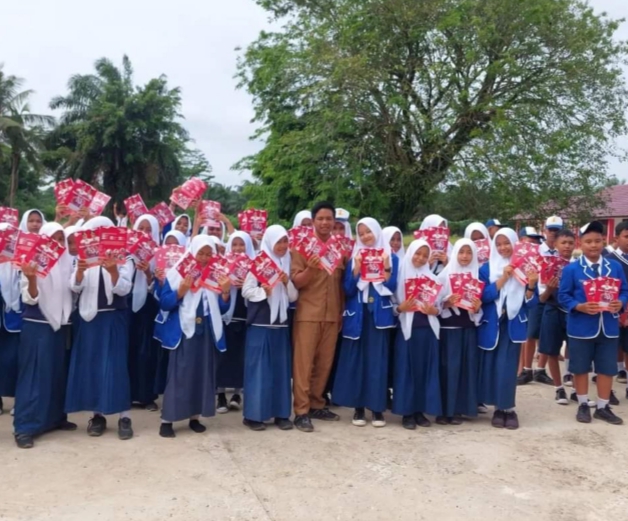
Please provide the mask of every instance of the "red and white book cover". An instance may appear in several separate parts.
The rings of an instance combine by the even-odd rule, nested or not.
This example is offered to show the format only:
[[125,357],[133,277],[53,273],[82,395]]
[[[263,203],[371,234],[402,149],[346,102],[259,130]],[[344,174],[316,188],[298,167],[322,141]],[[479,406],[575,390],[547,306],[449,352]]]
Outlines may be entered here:
[[202,196],[207,188],[207,186],[200,178],[191,178],[182,185],[174,190],[171,196],[171,201],[184,210],[187,210],[194,200],[200,200]]
[[251,267],[251,272],[262,285],[267,285],[274,288],[280,281],[282,273],[281,269],[277,265],[263,250],[255,258]]
[[302,255],[304,258],[309,259],[314,256],[322,257],[326,253],[327,247],[315,234],[312,234],[300,240],[295,246],[295,251]]
[[531,243],[517,242],[514,247],[511,263],[514,269],[514,277],[523,285],[528,285],[528,280],[527,273],[531,271],[539,273],[541,269],[541,264],[542,260],[539,251],[539,246]]
[[97,191],[89,206],[89,211],[90,215],[95,216],[100,216],[111,199],[111,197],[104,193],[99,191]]
[[177,271],[184,280],[187,276],[191,276],[193,283],[192,288],[192,292],[197,292],[200,287],[200,282],[203,271],[203,269],[192,254],[191,252],[186,252],[177,267]]
[[385,266],[383,257],[384,251],[383,249],[365,248],[360,251],[362,260],[361,265],[361,274],[360,278],[364,281],[374,283],[385,281]]
[[327,243],[328,247],[331,247],[337,245],[342,253],[344,257],[348,258],[352,255],[355,243],[355,240],[343,235],[333,235]]
[[290,248],[294,249],[299,242],[310,237],[314,236],[314,231],[312,227],[300,226],[289,229],[288,233]]
[[93,230],[82,230],[75,233],[78,253],[78,259],[86,261],[88,267],[91,267],[100,265],[100,259],[99,255],[100,249],[100,236]]
[[201,216],[201,220],[202,226],[209,227],[220,227],[219,219],[221,211],[221,203],[216,201],[202,200],[199,206],[199,211]]
[[39,242],[42,237],[41,235],[34,233],[28,233],[20,231],[17,237],[13,260],[13,264],[18,267],[23,263],[28,255],[35,247]]
[[587,280],[583,282],[584,291],[588,302],[598,303],[602,310],[607,310],[610,304],[618,299],[620,294],[621,280],[609,277],[599,277],[599,278]]
[[61,181],[55,184],[54,191],[55,199],[59,205],[67,204],[70,195],[73,190],[74,186],[74,180],[70,178]]
[[122,265],[126,262],[127,256],[127,229],[120,227],[100,227],[97,232],[100,238],[99,249],[99,258],[102,260],[109,258],[115,259],[117,264]]
[[331,275],[338,267],[341,263],[344,257],[342,251],[334,245],[326,244],[325,251],[320,258],[321,262],[321,266],[327,273]]
[[490,241],[487,239],[479,239],[481,240],[474,241],[477,248],[477,254],[478,262],[480,265],[484,264],[489,261],[490,257]]
[[77,212],[84,208],[89,208],[89,207],[97,192],[96,188],[89,184],[79,179],[74,182],[72,189],[67,199],[66,203],[70,211]]
[[17,239],[20,232],[17,227],[9,226],[4,230],[0,230],[0,263],[9,262],[13,260],[17,243]]
[[460,296],[460,300],[456,307],[472,312],[475,312],[474,299],[481,299],[482,294],[485,284],[479,280],[474,278],[470,273],[457,273],[449,276],[451,286],[453,295]]
[[250,271],[253,263],[253,259],[251,259],[245,254],[227,253],[225,256],[226,264],[228,268],[230,280],[235,283],[244,281],[244,280]]
[[19,213],[17,209],[8,207],[0,207],[0,223],[5,223],[17,228],[19,224]]
[[145,233],[138,230],[129,229],[127,232],[127,238],[126,247],[128,255],[133,255],[137,248],[139,248],[139,243],[150,240],[150,236]]
[[186,247],[179,245],[170,245],[158,247],[155,253],[155,258],[156,268],[163,270],[165,272],[170,269],[173,268],[186,252]]
[[148,209],[145,204],[140,194],[135,194],[124,200],[124,202],[130,222],[134,224],[137,219],[142,215],[149,214]]
[[161,228],[174,221],[176,217],[169,206],[164,202],[162,201],[149,210],[149,213],[154,216],[157,220]]
[[414,232],[415,239],[423,239],[429,244],[431,249],[436,252],[448,252],[450,231],[447,227],[431,227],[423,230],[418,230]]
[[419,299],[421,288],[421,284],[422,278],[411,278],[405,280],[404,286],[405,296],[405,300],[410,301],[414,301],[414,305],[411,311],[418,311],[420,308]]
[[65,252],[66,248],[54,240],[45,235],[41,235],[40,239],[33,249],[26,256],[24,262],[29,263],[34,262],[37,266],[37,277],[44,278],[49,274],[51,269],[55,266],[61,256]]
[[229,277],[229,269],[225,257],[213,256],[209,261],[203,272],[201,279],[201,285],[212,292],[218,293],[222,293],[222,289],[219,280],[223,277]]
[[425,305],[435,305],[439,294],[442,288],[442,285],[436,281],[424,276],[421,276],[405,280],[405,284],[404,288],[406,300],[412,300],[416,303],[410,311],[415,312],[422,310]]
[[147,240],[140,241],[134,251],[132,255],[133,259],[137,262],[150,262],[153,258],[157,249],[158,245],[151,239],[147,237]]
[[539,275],[540,284],[547,285],[552,278],[556,277],[560,279],[563,270],[571,261],[555,256],[543,256],[540,258],[541,262],[541,269]]
[[268,214],[266,210],[248,209],[238,215],[240,227],[241,230],[246,232],[256,239],[261,239],[267,227]]

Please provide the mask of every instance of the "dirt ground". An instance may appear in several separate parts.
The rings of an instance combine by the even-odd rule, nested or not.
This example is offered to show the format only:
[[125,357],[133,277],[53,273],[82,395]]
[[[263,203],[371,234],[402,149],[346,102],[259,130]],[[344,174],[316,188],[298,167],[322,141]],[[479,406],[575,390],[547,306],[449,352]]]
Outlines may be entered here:
[[33,450],[18,450],[13,443],[10,414],[0,417],[1,470],[0,520],[187,520],[361,520],[513,520],[594,521],[625,517],[628,506],[628,407],[623,386],[615,385],[622,404],[614,410],[627,421],[625,426],[611,426],[594,420],[589,426],[575,422],[576,405],[558,406],[553,401],[553,387],[537,384],[519,388],[518,402],[521,430],[510,432],[491,428],[489,414],[458,427],[434,426],[412,432],[402,429],[399,418],[388,414],[388,427],[381,429],[352,427],[350,410],[340,409],[341,423],[316,423],[316,433],[282,432],[273,427],[258,434],[243,427],[238,412],[206,420],[209,429],[204,435],[193,434],[185,424],[179,425],[176,440],[158,437],[159,413],[134,411],[135,439],[119,442],[115,429],[117,418],[109,417],[109,431],[100,440],[86,436],[87,415],[73,415],[80,429],[71,433],[55,432],[37,440]]

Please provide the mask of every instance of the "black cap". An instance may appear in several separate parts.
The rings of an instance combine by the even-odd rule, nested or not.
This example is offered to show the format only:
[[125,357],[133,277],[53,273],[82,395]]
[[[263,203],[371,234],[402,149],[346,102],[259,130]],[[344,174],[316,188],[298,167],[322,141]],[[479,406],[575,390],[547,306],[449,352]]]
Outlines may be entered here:
[[597,221],[593,221],[580,228],[579,232],[580,238],[589,233],[597,233],[604,234],[604,226],[601,222]]

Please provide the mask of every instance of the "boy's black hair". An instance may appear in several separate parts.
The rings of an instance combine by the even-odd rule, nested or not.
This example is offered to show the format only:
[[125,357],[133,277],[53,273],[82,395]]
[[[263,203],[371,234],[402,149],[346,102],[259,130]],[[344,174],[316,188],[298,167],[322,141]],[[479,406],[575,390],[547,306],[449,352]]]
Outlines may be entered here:
[[318,212],[326,209],[331,211],[334,217],[335,217],[336,213],[335,207],[330,203],[326,201],[323,201],[316,203],[313,207],[311,211],[312,217],[312,219],[315,219]]
[[571,230],[564,228],[560,230],[559,230],[556,236],[557,241],[560,237],[567,237],[575,240],[575,235]]
[[615,236],[619,236],[623,231],[628,230],[628,221],[623,221],[619,223],[618,223],[615,228]]

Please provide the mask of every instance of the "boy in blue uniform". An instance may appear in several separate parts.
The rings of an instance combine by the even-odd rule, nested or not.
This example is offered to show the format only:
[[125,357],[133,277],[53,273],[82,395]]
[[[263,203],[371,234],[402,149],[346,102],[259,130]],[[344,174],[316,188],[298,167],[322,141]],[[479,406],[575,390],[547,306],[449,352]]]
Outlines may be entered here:
[[[588,375],[594,362],[597,375],[597,382],[598,399],[594,417],[615,425],[623,424],[623,420],[615,415],[610,407],[609,402],[613,379],[617,372],[617,348],[619,333],[619,314],[628,304],[628,284],[620,264],[602,257],[604,246],[604,229],[602,223],[594,221],[582,227],[580,231],[582,255],[578,261],[571,264],[563,270],[558,296],[559,305],[568,312],[567,332],[569,339],[570,361],[570,369],[574,376],[574,380],[579,406],[577,416],[578,422],[591,423],[591,415],[588,403]],[[610,277],[621,281],[619,298],[611,303],[607,311],[602,311],[598,303],[587,302],[583,282],[599,277]]]

